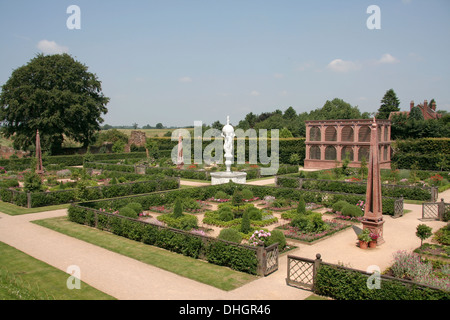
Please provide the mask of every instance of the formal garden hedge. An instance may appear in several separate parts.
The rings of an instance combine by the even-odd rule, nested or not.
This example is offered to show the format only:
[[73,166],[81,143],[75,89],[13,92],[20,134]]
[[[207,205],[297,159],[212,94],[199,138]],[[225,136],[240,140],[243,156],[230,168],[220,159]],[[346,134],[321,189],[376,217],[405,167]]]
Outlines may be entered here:
[[[89,154],[66,155],[60,156],[43,156],[43,166],[46,167],[51,165],[63,167],[70,166],[82,166],[85,160],[92,161],[97,161],[117,159],[119,160],[126,159],[133,159],[140,158],[142,159],[146,157],[146,152],[133,152],[131,153],[111,153]],[[32,158],[22,158],[18,159],[0,159],[0,166],[4,168],[9,171],[14,170],[14,171],[28,169],[32,164],[32,162],[36,159]]]
[[144,222],[134,219],[87,208],[75,205],[71,205],[68,211],[69,220],[74,222],[109,231],[117,235],[147,244],[156,246],[197,259],[203,259],[211,263],[232,268],[232,269],[252,274],[257,274],[258,268],[257,248],[217,239],[162,226]]
[[179,178],[165,178],[163,179],[156,179],[148,181],[140,181],[129,183],[122,183],[92,187],[88,187],[62,190],[42,192],[33,192],[29,193],[7,188],[0,188],[0,197],[1,201],[8,202],[21,206],[30,208],[69,203],[79,201],[86,201],[107,198],[111,198],[129,195],[144,194],[164,190],[169,190],[179,188]]
[[315,286],[315,293],[335,299],[340,300],[450,300],[450,292],[445,291],[435,288],[415,283],[381,275],[380,280],[379,288],[368,289],[367,283],[369,275],[358,270],[354,270],[336,265],[325,264],[321,264],[319,268],[314,282]]
[[[362,194],[366,194],[367,184],[364,182],[355,182],[332,180],[323,180],[303,178],[277,176],[276,182],[277,186],[292,188],[297,188],[314,191],[325,191],[345,193]],[[432,187],[398,185],[390,185],[382,184],[382,195],[386,197],[395,197],[397,198],[402,197],[406,199],[428,201],[432,200],[433,191],[432,193]]]
[[396,141],[392,144],[393,151],[392,162],[396,164],[399,169],[409,169],[414,165],[423,170],[439,170],[450,171],[450,138],[423,138],[421,139],[416,139]]
[[[210,173],[215,171],[202,169],[178,169],[175,167],[157,167],[141,164],[140,167],[144,168],[146,174],[161,174],[170,177],[178,177],[186,179],[192,179],[210,181],[211,179]],[[136,166],[128,164],[115,163],[91,162],[86,162],[84,165],[85,168],[117,171],[132,173],[130,172],[136,172]],[[261,173],[261,167],[256,168],[247,168],[240,170],[247,173],[246,179],[255,179],[264,177]],[[290,165],[280,165],[279,167],[278,174],[286,174],[298,172],[298,166]]]
[[[303,165],[303,161],[305,157],[305,138],[279,138],[279,162],[282,164],[288,164]],[[167,154],[167,157],[170,157],[171,152],[177,145],[179,141],[172,141],[170,137],[152,137],[147,140],[156,143],[158,149],[161,154],[163,153]],[[194,144],[202,145],[202,155],[205,147],[212,143],[209,141],[204,140],[200,143],[196,138],[191,138],[191,150],[194,150]],[[249,159],[249,154],[250,144],[252,139],[245,137],[245,158],[247,162]],[[267,141],[267,151],[270,156],[271,150],[271,138],[266,139]],[[237,151],[237,138],[235,138],[235,160],[237,160],[238,153]],[[298,158],[295,161],[291,158],[292,154],[297,154]],[[259,138],[256,138],[257,145],[259,151]]]
[[[337,201],[344,200],[352,204],[356,204],[360,201],[365,201],[365,195],[361,194],[330,193],[328,192],[308,191],[290,188],[252,185],[242,185],[231,183],[219,185],[173,190],[169,192],[156,192],[151,194],[132,196],[133,201],[139,202],[145,208],[152,206],[160,206],[173,203],[177,197],[184,198],[191,198],[203,201],[210,199],[219,191],[223,191],[229,195],[233,194],[235,189],[241,190],[244,188],[249,189],[255,197],[262,199],[267,196],[271,196],[278,198],[289,199],[295,201],[299,201],[302,197],[306,203],[312,203],[321,204],[330,207]],[[111,199],[88,202],[82,204],[95,209],[104,208],[111,208],[115,210],[127,204],[132,199],[128,197]],[[398,198],[387,197],[383,197],[382,201],[383,207],[383,214],[391,215],[395,215],[395,202]]]

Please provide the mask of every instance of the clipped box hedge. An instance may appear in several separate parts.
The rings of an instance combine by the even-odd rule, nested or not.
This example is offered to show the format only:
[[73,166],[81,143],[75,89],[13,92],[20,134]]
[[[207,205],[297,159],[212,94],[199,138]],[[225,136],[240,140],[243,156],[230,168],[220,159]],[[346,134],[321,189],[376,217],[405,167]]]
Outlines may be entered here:
[[[85,154],[77,154],[75,155],[47,156],[43,156],[43,166],[45,167],[50,165],[69,166],[78,166],[83,165]],[[140,158],[142,159],[146,157],[146,152],[131,152],[129,153],[109,153],[91,154],[92,161],[97,161],[118,159],[133,159]],[[0,159],[0,166],[4,168],[9,171],[13,170],[16,171],[25,169],[30,168],[33,158],[22,158],[18,159]]]
[[369,275],[357,270],[352,270],[340,266],[325,264],[321,264],[319,268],[314,282],[315,286],[315,293],[338,300],[450,300],[450,293],[439,289],[423,285],[419,285],[411,282],[403,281],[390,277],[380,276],[380,284],[379,288],[369,289],[367,283]]
[[252,274],[257,274],[258,263],[257,254],[257,248],[244,245],[240,245],[217,239],[203,236],[175,229],[140,221],[130,218],[103,212],[89,208],[83,207],[76,205],[70,205],[68,212],[69,220],[74,222],[109,231],[117,235],[147,244],[156,246],[167,250],[197,259],[203,259],[211,263],[228,267],[235,270]]
[[[351,182],[332,180],[323,180],[303,178],[293,177],[287,177],[277,176],[277,186],[292,188],[299,188],[307,190],[312,190],[359,194],[366,194],[367,184],[363,182]],[[392,185],[388,185],[382,184],[382,195],[388,197],[401,197],[412,200],[431,201],[432,193],[431,187]]]
[[[179,179],[175,178],[167,178],[165,179],[158,179],[147,181],[139,181],[131,183],[125,183],[108,185],[93,187],[87,187],[86,191],[83,195],[85,201],[108,198],[120,197],[123,196],[149,193],[157,191],[175,189],[179,188]],[[32,208],[39,207],[62,204],[79,201],[77,193],[77,189],[71,189],[43,192],[34,192],[30,193],[9,189],[2,188],[0,191],[0,197],[1,201],[13,203],[19,206]]]

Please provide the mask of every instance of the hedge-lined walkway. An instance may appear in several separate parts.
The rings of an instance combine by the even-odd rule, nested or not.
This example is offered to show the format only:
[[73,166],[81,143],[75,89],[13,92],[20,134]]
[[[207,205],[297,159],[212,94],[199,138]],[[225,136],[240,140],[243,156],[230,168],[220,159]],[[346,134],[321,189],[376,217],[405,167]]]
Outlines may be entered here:
[[[265,278],[261,278],[230,292],[223,291],[171,273],[126,257],[34,224],[29,221],[66,215],[67,209],[16,216],[9,216],[0,212],[0,240],[65,272],[70,265],[78,265],[81,269],[81,279],[92,286],[119,299],[197,300],[241,299],[264,300],[301,300],[309,296],[311,292],[287,286],[285,282],[287,266],[287,255],[282,255],[279,260],[279,270]],[[415,235],[415,227],[421,223],[421,206],[406,204],[405,209],[413,210],[397,220],[386,216],[384,236],[386,243],[376,249],[362,250],[355,246],[356,237],[352,229],[348,229],[313,245],[301,245],[289,254],[315,259],[316,253],[321,253],[323,261],[334,263],[342,263],[353,268],[364,270],[371,265],[378,265],[382,271],[391,264],[392,254],[398,250],[412,250],[420,246],[420,241]],[[447,223],[436,221],[425,221],[435,231]],[[450,189],[438,196],[450,203]]]

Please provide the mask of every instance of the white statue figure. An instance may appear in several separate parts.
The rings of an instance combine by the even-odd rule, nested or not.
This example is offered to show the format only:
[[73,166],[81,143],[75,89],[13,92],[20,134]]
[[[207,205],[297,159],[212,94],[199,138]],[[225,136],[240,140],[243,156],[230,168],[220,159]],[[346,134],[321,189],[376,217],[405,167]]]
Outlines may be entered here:
[[223,127],[221,136],[225,138],[224,145],[225,155],[229,155],[232,156],[233,152],[233,140],[235,136],[234,129],[229,123],[229,116],[227,116],[227,124]]
[[223,127],[221,136],[224,137],[224,141],[225,161],[227,172],[228,172],[232,171],[230,169],[232,161],[233,155],[233,144],[235,135],[234,130],[234,128],[230,125],[229,120],[229,116],[227,116],[227,124]]

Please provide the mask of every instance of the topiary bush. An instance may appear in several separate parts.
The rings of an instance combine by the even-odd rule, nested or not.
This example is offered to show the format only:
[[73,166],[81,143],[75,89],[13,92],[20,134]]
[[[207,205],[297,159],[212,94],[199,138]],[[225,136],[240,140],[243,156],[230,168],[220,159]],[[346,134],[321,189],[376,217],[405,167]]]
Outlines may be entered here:
[[343,205],[344,206],[346,205],[349,204],[348,202],[343,200],[340,200],[336,202],[332,205],[332,208],[333,212],[342,212]]
[[302,214],[306,214],[306,204],[304,200],[303,196],[301,196],[297,207],[297,213]]
[[365,214],[364,213],[361,209],[361,208],[355,205],[350,204],[345,204],[342,208],[341,210],[341,214],[344,216],[357,217],[361,217]]
[[218,210],[219,216],[219,220],[224,221],[230,221],[234,219],[234,217],[231,208],[227,206],[226,206],[224,207],[223,207]]
[[143,208],[141,204],[137,202],[132,202],[126,205],[126,207],[128,207],[132,209],[136,212],[136,214],[142,213],[143,212]]
[[178,197],[175,201],[173,215],[174,218],[178,218],[182,216],[183,214],[183,209],[182,202]]
[[126,206],[121,208],[117,211],[119,211],[119,215],[133,218],[137,218],[138,214],[135,210],[130,207]]
[[240,243],[242,241],[242,237],[240,233],[236,229],[230,228],[226,228],[228,229],[222,229],[218,237],[218,239],[224,240],[236,243]]
[[242,217],[242,223],[241,221],[240,231],[245,234],[249,233],[252,229],[251,228],[249,214],[247,211],[245,211]]
[[248,212],[249,218],[251,220],[262,220],[262,215],[261,210],[255,207],[249,207],[245,210]]
[[251,190],[247,189],[243,189],[241,193],[242,194],[242,198],[245,200],[253,199],[254,197],[253,192]]
[[230,196],[228,195],[223,191],[217,191],[214,196],[214,199],[230,199]]

